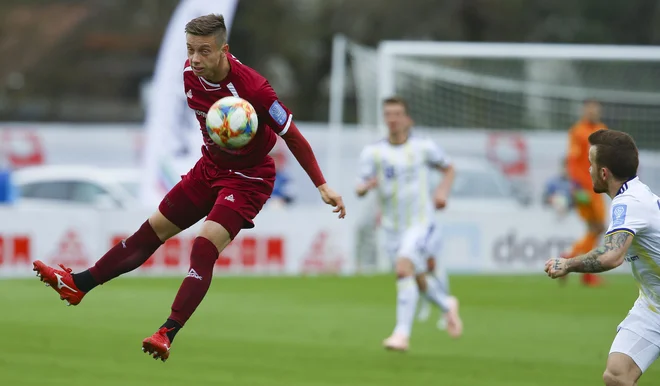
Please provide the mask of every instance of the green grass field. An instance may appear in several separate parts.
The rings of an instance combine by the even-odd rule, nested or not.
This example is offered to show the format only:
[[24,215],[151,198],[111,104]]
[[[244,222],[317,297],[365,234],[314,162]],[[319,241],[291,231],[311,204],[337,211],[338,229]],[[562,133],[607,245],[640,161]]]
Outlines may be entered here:
[[[0,280],[2,315],[0,319],[0,385],[133,385],[330,386],[442,385],[461,386],[602,385],[601,375],[617,323],[624,317],[638,294],[630,276],[610,277],[605,288],[586,289],[579,286],[574,276],[565,288],[544,277],[477,277],[459,276],[452,278],[452,290],[461,300],[466,335],[455,342],[435,328],[435,320],[415,324],[410,352],[404,354],[384,351],[380,343],[393,329],[395,287],[391,277],[324,278],[216,278],[203,304],[175,340],[168,363],[152,360],[140,351],[141,341],[164,321],[179,284],[179,279],[120,279],[94,290],[79,307],[65,307],[54,292],[36,280]],[[660,364],[655,364],[641,379],[640,385],[660,385]]]

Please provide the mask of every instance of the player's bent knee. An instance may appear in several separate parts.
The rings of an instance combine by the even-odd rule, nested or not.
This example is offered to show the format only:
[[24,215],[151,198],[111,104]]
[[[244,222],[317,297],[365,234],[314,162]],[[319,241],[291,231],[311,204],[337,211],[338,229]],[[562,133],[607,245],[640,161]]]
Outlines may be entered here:
[[633,386],[635,383],[635,381],[621,374],[617,374],[613,372],[608,369],[607,368],[603,374],[603,381],[606,386]]
[[427,290],[428,285],[427,284],[426,275],[424,274],[417,274],[415,278],[418,286],[418,289],[422,292],[426,292]]
[[436,264],[435,265],[435,260],[433,257],[429,257],[427,260],[427,272],[434,272]]
[[181,229],[165,217],[160,211],[156,211],[149,219],[149,223],[157,236],[160,240],[164,242],[170,238],[181,232]]
[[396,262],[396,274],[398,278],[413,276],[415,272],[414,265],[410,259],[404,258],[399,258]]
[[231,238],[230,234],[226,228],[222,225],[214,221],[209,220],[205,221],[199,234],[197,235],[207,239],[213,243],[219,252],[222,252],[227,245],[231,242]]

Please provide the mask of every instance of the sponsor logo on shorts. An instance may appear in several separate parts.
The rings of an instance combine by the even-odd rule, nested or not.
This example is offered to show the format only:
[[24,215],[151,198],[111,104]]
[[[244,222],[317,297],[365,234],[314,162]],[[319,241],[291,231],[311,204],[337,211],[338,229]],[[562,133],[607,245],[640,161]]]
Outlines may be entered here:
[[206,112],[198,110],[194,110],[196,115],[202,116],[202,117],[206,118],[207,114]]
[[227,196],[226,195],[225,200],[227,200],[231,202],[235,202],[235,200],[233,194],[231,194]]

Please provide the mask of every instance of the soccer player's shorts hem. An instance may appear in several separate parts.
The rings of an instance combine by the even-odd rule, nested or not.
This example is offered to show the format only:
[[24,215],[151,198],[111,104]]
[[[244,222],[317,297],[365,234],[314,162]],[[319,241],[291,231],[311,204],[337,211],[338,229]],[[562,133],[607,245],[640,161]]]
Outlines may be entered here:
[[216,202],[207,217],[207,220],[216,222],[223,226],[229,233],[233,240],[241,229],[249,229],[254,227],[253,220],[265,204],[269,198],[269,195],[253,192],[240,191],[235,189],[223,188],[218,195]]
[[211,206],[209,205],[204,206],[194,202],[193,200],[183,187],[182,181],[180,181],[168,192],[161,202],[158,208],[160,213],[167,219],[180,229],[184,230],[195,224],[209,213]]
[[613,342],[609,353],[619,353],[624,354],[630,357],[640,369],[642,373],[646,371],[655,360],[657,360],[660,355],[660,348],[638,334],[625,328],[619,328],[618,332]]
[[254,227],[253,220],[268,200],[272,192],[275,179],[275,167],[273,159],[268,155],[261,164],[247,169],[234,170],[221,168],[208,159],[202,157],[187,174],[182,176],[182,180],[166,195],[159,208],[165,217],[181,229],[186,229],[204,217],[221,225],[228,231],[233,239],[241,229]]
[[427,258],[434,257],[436,253],[435,248],[438,244],[438,234],[437,227],[433,224],[410,227],[401,232],[393,231],[385,231],[385,242],[387,254],[393,264],[398,258],[406,258],[411,260],[417,273],[422,273],[428,270]]
[[[647,300],[641,294],[624,320],[618,325],[617,334],[610,352],[620,352],[633,358],[642,371],[646,370],[650,364],[648,361],[653,362],[660,354],[660,314],[652,310]],[[648,347],[644,342],[649,342],[652,346]],[[639,341],[638,337],[643,339],[643,341]]]

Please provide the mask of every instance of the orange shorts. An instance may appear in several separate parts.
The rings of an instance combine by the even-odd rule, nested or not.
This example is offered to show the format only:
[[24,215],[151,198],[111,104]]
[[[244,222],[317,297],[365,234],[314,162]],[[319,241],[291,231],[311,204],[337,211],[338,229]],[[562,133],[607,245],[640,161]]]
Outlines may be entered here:
[[577,204],[576,208],[579,214],[586,222],[590,223],[594,223],[604,224],[605,222],[606,213],[605,202],[602,196],[591,191],[589,192],[590,202],[587,204]]

